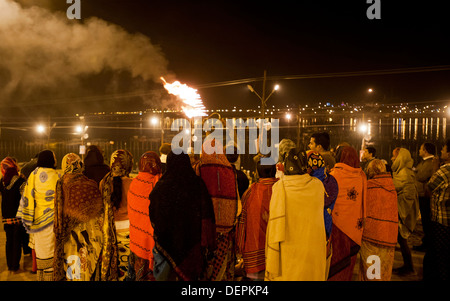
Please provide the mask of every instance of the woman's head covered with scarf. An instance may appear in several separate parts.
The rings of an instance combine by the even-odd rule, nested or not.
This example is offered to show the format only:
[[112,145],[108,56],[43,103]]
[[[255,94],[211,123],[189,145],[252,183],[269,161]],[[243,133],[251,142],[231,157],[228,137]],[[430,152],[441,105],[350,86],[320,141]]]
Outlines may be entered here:
[[119,177],[128,176],[132,169],[133,165],[133,157],[131,153],[127,150],[121,149],[114,151],[111,156],[110,162],[111,174],[114,177]]
[[67,153],[63,158],[61,163],[61,167],[63,172],[63,174],[70,173],[77,173],[82,171],[82,161],[80,157],[77,154],[73,153]]
[[325,162],[323,158],[318,152],[310,151],[307,156],[307,170],[310,175],[318,178],[322,180],[326,177],[326,173]]
[[120,149],[114,152],[111,156],[110,164],[111,172],[106,176],[112,183],[113,189],[111,193],[111,202],[114,208],[119,208],[122,200],[122,177],[127,177],[131,171],[133,166],[133,156],[128,150]]
[[157,153],[156,153],[152,151],[146,151],[141,157],[139,163],[139,172],[144,172],[149,173],[153,175],[156,175],[161,173],[161,162],[160,158]]
[[104,163],[104,158],[102,152],[98,146],[94,145],[90,145],[87,149],[86,151],[86,155],[84,158],[84,165],[87,166],[91,166],[100,165]]
[[19,168],[15,159],[11,157],[5,157],[1,162],[1,171],[3,178],[3,182],[7,185],[9,184],[12,178],[16,175],[18,175],[19,169]]
[[288,139],[282,139],[279,144],[279,157],[278,161],[281,162],[283,162],[284,161],[287,154],[291,149],[296,147],[296,145],[292,140]]
[[358,155],[356,151],[353,147],[349,146],[339,146],[337,149],[335,158],[337,163],[343,163],[349,166],[354,168],[358,168],[360,167],[360,163]]
[[53,151],[49,150],[43,150],[38,154],[37,167],[50,168],[56,169],[57,162],[56,161],[56,157]]
[[307,173],[307,157],[305,151],[294,148],[291,148],[287,154],[285,154],[285,158],[283,162],[284,164],[284,174],[287,175],[301,175]]
[[404,148],[395,148],[393,152],[394,157],[393,158],[393,162],[391,166],[392,171],[395,173],[404,168],[412,168],[414,162],[412,158],[411,154],[408,149]]

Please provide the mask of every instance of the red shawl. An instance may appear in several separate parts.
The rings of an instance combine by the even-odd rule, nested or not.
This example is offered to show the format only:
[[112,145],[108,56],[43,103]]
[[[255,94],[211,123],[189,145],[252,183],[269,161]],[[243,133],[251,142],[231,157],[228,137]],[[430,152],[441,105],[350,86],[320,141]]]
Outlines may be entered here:
[[242,211],[240,219],[237,225],[236,238],[237,246],[239,251],[243,257],[245,269],[247,273],[256,273],[265,270],[265,248],[266,232],[269,215],[270,202],[272,194],[272,186],[279,179],[273,178],[261,178],[259,181],[251,185],[249,189],[245,192],[242,198]]
[[344,147],[341,153],[340,160],[334,167],[330,174],[336,178],[339,187],[339,191],[332,214],[333,224],[337,226],[343,232],[359,245],[361,245],[361,241],[365,215],[365,206],[367,190],[367,177],[360,167],[356,168],[357,154],[355,150],[351,147]]
[[373,179],[368,180],[367,198],[366,205],[366,213],[367,215],[363,232],[363,239],[372,243],[390,247],[395,247],[397,242],[398,228],[398,219],[397,196],[396,190],[392,178],[389,173],[375,175]]
[[156,183],[160,178],[162,174],[153,175],[147,172],[139,172],[138,176],[132,180],[127,196],[128,202],[128,215],[130,223],[130,250],[139,257],[145,259],[149,260],[150,267],[153,271],[153,255],[152,250],[154,246],[153,231],[149,217],[149,207],[150,203],[149,196]]

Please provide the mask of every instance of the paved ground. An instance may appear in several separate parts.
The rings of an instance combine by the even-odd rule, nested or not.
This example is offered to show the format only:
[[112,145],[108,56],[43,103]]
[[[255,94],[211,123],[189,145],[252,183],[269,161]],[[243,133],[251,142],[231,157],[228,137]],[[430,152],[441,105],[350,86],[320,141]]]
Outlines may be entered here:
[[[10,273],[7,269],[5,253],[5,233],[2,225],[0,228],[0,281],[36,281],[36,275],[30,273],[32,264],[32,260],[31,256],[22,256],[20,270],[15,273]],[[408,276],[400,276],[393,274],[391,281],[418,281],[422,280],[422,273],[423,271],[422,266],[424,253],[411,250],[413,258],[414,266],[417,274]],[[410,247],[420,244],[420,240],[423,234],[420,220],[415,231],[410,237],[408,241]],[[396,249],[394,263],[394,268],[402,266],[403,260],[398,246]],[[358,272],[359,262],[356,262],[353,280],[358,279]]]

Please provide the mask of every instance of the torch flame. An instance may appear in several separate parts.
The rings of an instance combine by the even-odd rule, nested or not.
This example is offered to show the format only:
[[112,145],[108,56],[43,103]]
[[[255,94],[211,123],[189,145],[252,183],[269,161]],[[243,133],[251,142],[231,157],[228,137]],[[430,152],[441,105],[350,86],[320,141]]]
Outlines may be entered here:
[[203,116],[207,116],[202,100],[196,89],[190,87],[185,84],[181,84],[178,80],[172,83],[167,83],[165,79],[162,76],[161,79],[164,83],[164,88],[171,94],[176,96],[183,101],[184,105],[182,105],[183,112],[185,113],[188,118]]

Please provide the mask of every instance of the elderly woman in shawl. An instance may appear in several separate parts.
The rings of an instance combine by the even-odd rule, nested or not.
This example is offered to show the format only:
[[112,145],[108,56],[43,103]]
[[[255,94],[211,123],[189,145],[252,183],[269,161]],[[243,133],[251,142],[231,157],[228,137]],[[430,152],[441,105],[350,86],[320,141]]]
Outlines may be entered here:
[[365,206],[367,191],[367,178],[360,166],[359,158],[355,149],[350,146],[339,146],[336,155],[336,164],[330,174],[336,178],[338,184],[339,190],[338,194],[332,214],[332,219],[333,225],[331,235],[332,255],[328,280],[333,281],[351,281],[358,252],[360,248],[365,214]]
[[237,247],[239,252],[242,256],[244,263],[244,267],[247,277],[253,280],[264,280],[265,268],[265,249],[266,231],[269,213],[270,201],[272,194],[272,188],[274,183],[278,180],[275,176],[276,172],[276,165],[261,165],[260,160],[257,165],[258,180],[249,187],[242,197],[242,212],[237,225],[236,235]]
[[324,199],[324,218],[326,235],[327,245],[327,256],[326,277],[328,277],[329,267],[330,267],[331,259],[332,254],[331,249],[332,248],[330,238],[332,226],[332,218],[331,213],[334,207],[335,202],[339,191],[338,185],[336,179],[331,175],[328,172],[325,161],[321,155],[318,152],[310,151],[307,156],[308,160],[308,173],[312,176],[317,178],[323,182],[325,190]]
[[139,281],[152,279],[153,263],[153,255],[152,251],[154,246],[153,231],[149,217],[149,207],[150,203],[149,196],[152,190],[155,186],[157,182],[161,177],[161,162],[157,153],[148,150],[141,157],[139,163],[139,173],[132,181],[128,193],[128,214],[130,222],[130,251],[128,275],[127,280],[134,280]]
[[325,190],[321,181],[307,173],[307,158],[305,152],[294,148],[283,154],[284,174],[273,186],[270,203],[269,218],[266,237],[266,268],[265,281],[326,281],[326,237],[323,211]]
[[20,202],[19,209],[16,216],[21,219],[28,233],[32,234],[36,256],[37,268],[37,277],[39,281],[53,281],[53,261],[55,245],[55,236],[53,231],[54,215],[54,204],[56,184],[60,176],[56,170],[56,158],[54,153],[50,150],[45,150],[40,152],[38,156],[37,167],[29,176]]
[[55,254],[53,266],[53,277],[55,281],[64,280],[79,280],[83,281],[98,280],[94,277],[99,277],[99,273],[95,273],[99,264],[99,260],[102,247],[102,240],[103,204],[101,196],[97,183],[82,174],[82,162],[80,157],[72,152],[63,157],[61,165],[63,174],[56,184],[55,213],[54,230],[56,240],[55,249]]
[[405,264],[401,267],[392,271],[397,274],[407,274],[414,273],[414,271],[411,252],[407,243],[407,240],[409,236],[414,230],[418,217],[419,212],[418,193],[415,184],[415,174],[412,169],[413,165],[413,160],[409,151],[404,148],[396,148],[393,152],[392,162],[393,161],[391,168],[392,172],[394,185],[397,192],[397,196],[399,220],[399,224],[398,243],[399,243],[404,263]]
[[223,148],[220,142],[207,136],[203,145],[200,160],[195,166],[196,174],[202,178],[212,199],[214,207],[217,236],[217,244],[218,248],[214,257],[209,264],[209,280],[216,281],[230,281],[234,280],[234,275],[236,256],[235,247],[236,227],[237,221],[241,208],[235,171],[223,152]]
[[167,170],[156,184],[149,196],[150,200],[149,211],[151,224],[154,230],[154,235],[155,246],[153,250],[154,254],[154,264],[153,271],[156,281],[167,281],[182,280],[187,281],[206,280],[207,261],[211,258],[216,247],[214,210],[211,198],[203,181],[194,172],[188,155],[183,153],[176,155],[171,151],[167,157]]
[[30,253],[31,251],[25,243],[28,237],[22,224],[20,219],[16,217],[21,197],[20,187],[25,182],[24,178],[19,176],[19,168],[15,160],[10,157],[6,157],[1,162],[1,170],[2,178],[0,182],[2,221],[6,236],[6,260],[9,272],[14,272],[19,270],[22,251],[22,245],[24,241],[24,253]]
[[102,197],[105,210],[105,216],[103,226],[103,242],[101,276],[101,280],[121,280],[125,279],[128,267],[129,245],[129,224],[127,200],[128,191],[132,180],[129,176],[133,165],[133,156],[128,150],[118,149],[111,156],[110,165],[111,171],[107,173],[100,183],[100,190]]
[[[392,272],[392,267],[394,262],[395,246],[397,242],[398,222],[397,195],[391,175],[386,170],[385,164],[380,159],[374,159],[367,165],[366,170],[368,175],[366,209],[366,217],[361,244],[360,255],[360,270],[359,277],[360,281],[373,280],[390,281]],[[372,262],[369,257],[376,254],[380,259],[380,265],[381,269],[378,274],[373,274],[370,269]]]

